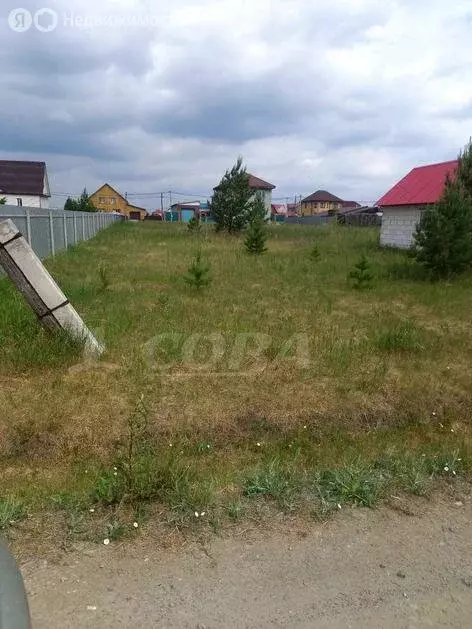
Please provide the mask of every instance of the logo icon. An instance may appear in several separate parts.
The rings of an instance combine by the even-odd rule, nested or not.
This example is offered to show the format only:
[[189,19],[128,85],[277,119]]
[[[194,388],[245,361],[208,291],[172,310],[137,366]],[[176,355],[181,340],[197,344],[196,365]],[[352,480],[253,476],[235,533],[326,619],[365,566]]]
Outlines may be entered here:
[[58,23],[58,16],[57,12],[51,9],[47,8],[42,8],[35,13],[34,18],[34,24],[37,30],[41,32],[46,33],[53,31],[57,27]]
[[31,27],[33,23],[33,18],[30,12],[26,9],[20,8],[11,10],[8,17],[8,22],[10,29],[16,32],[21,33],[28,31]]

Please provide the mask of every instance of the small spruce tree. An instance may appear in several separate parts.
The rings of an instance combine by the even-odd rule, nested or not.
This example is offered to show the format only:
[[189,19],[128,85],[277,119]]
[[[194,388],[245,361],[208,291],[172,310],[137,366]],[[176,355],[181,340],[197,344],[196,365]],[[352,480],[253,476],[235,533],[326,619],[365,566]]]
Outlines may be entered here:
[[198,290],[209,285],[211,282],[211,278],[209,274],[210,269],[209,265],[202,264],[202,259],[201,252],[198,252],[188,268],[188,272],[184,277],[184,282]]
[[197,233],[201,231],[201,222],[199,217],[197,217],[194,213],[194,215],[190,220],[187,225],[188,230],[192,233]]
[[250,223],[254,220],[259,219],[262,221],[266,221],[267,211],[263,195],[258,191],[254,196],[252,203],[252,207],[250,213]]
[[310,252],[310,258],[315,262],[319,261],[319,260],[321,256],[318,246],[315,244],[314,244]]
[[252,199],[253,194],[249,186],[249,177],[243,164],[241,156],[230,171],[226,171],[225,175],[216,189],[211,204],[211,212],[216,224],[217,231],[226,231],[229,233],[235,233],[240,231],[246,227],[251,218],[251,214],[253,207]]
[[245,241],[245,248],[248,253],[258,255],[265,253],[267,251],[266,242],[267,238],[265,222],[260,216],[256,216],[251,222],[247,234]]
[[65,203],[64,207],[64,211],[75,211],[78,209],[77,205],[77,201],[69,197],[68,197]]
[[349,273],[348,278],[353,281],[354,288],[361,290],[370,287],[374,278],[374,276],[371,271],[371,267],[369,261],[364,254],[360,259],[354,266],[353,270]]
[[97,210],[93,204],[87,192],[85,187],[77,202],[78,207],[79,211],[88,212],[96,212]]
[[459,181],[452,182],[448,179],[443,196],[437,204],[427,209],[423,213],[415,234],[415,244],[414,249],[416,260],[429,271],[434,279],[446,278],[463,272],[472,267],[472,198]]
[[7,201],[6,197],[2,197],[1,199],[0,197],[0,205],[5,205],[6,203],[6,199]]

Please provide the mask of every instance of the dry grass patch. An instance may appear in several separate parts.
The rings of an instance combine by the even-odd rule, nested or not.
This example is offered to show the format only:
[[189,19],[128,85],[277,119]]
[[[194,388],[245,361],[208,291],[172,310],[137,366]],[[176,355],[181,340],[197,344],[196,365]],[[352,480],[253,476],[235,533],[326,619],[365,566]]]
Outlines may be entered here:
[[[225,487],[239,487],[227,510],[234,515],[246,509],[242,475],[261,464],[261,453],[289,462],[295,448],[303,452],[298,464],[330,468],[359,456],[369,460],[382,455],[390,442],[399,442],[397,431],[408,429],[408,442],[438,444],[447,432],[449,450],[468,449],[472,401],[470,314],[472,303],[472,278],[467,276],[453,283],[436,285],[390,270],[404,260],[405,254],[379,250],[377,230],[336,227],[280,226],[269,230],[268,253],[256,261],[244,253],[242,238],[219,236],[206,229],[196,237],[182,226],[150,224],[119,225],[47,263],[51,271],[88,324],[106,342],[107,354],[96,365],[82,364],[76,348],[46,337],[6,280],[0,280],[0,443],[3,471],[10,470],[5,482],[17,496],[23,492],[32,502],[31,477],[22,473],[33,466],[36,496],[66,489],[88,494],[102,466],[111,466],[126,439],[126,423],[142,393],[146,402],[150,439],[160,456],[166,448],[176,449],[186,465],[201,471],[194,483],[214,487],[215,495],[226,495]],[[211,266],[212,286],[199,292],[189,290],[182,278],[197,247]],[[363,253],[369,258],[375,277],[372,289],[361,294],[350,287],[346,275]],[[371,452],[370,434],[383,435]],[[315,263],[309,255],[315,244],[321,254]],[[106,287],[98,269],[106,265]],[[169,335],[168,341],[151,345],[163,334]],[[203,457],[202,444],[211,445]],[[322,462],[317,449],[327,453]]]

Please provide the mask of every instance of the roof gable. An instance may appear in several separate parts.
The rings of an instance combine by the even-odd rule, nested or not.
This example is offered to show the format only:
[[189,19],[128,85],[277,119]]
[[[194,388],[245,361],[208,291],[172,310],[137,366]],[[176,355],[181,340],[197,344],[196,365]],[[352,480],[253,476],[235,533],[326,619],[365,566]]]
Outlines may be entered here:
[[249,187],[253,189],[259,189],[272,190],[276,188],[276,186],[265,181],[249,173],[248,172],[249,182]]
[[327,191],[323,190],[319,190],[302,200],[302,203],[313,202],[324,202],[343,203],[343,200]]
[[444,190],[447,174],[453,178],[458,165],[458,160],[455,160],[414,168],[379,200],[376,205],[382,207],[406,205],[423,205],[436,203],[440,198]]
[[100,193],[103,193],[104,189],[108,189],[110,190],[119,197],[126,203],[127,203],[127,199],[122,195],[108,183],[105,183],[98,189],[92,194],[91,193],[90,198],[94,197]]
[[47,183],[46,166],[45,162],[20,161],[10,160],[0,160],[0,194],[18,194],[38,196],[50,196]]

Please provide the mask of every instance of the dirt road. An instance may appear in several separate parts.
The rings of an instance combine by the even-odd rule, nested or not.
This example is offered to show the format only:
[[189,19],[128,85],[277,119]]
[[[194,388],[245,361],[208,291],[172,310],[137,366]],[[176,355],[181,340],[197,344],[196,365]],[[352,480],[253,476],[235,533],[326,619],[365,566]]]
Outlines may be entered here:
[[149,540],[117,547],[89,547],[67,556],[57,565],[42,561],[25,564],[24,569],[35,629],[153,628],[295,628],[372,629],[431,628],[464,629],[472,626],[472,500],[454,497],[420,505],[421,514],[409,515],[385,508],[376,511],[354,510],[341,514],[327,524],[294,523],[277,526],[272,531],[242,531],[223,539],[215,538],[205,546],[194,541],[184,550],[161,550]]

